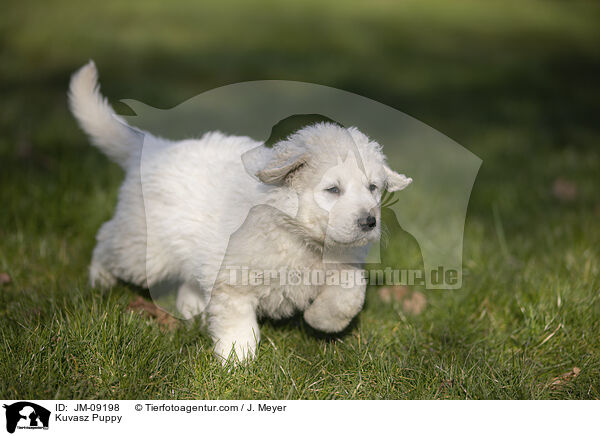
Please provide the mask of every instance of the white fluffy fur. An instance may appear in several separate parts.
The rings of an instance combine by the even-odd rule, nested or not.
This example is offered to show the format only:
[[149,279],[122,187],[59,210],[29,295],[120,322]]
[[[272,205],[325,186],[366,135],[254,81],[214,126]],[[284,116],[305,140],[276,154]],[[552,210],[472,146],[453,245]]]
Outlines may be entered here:
[[[251,286],[230,283],[228,267],[247,267],[251,269],[276,271],[280,268],[322,270],[360,268],[370,243],[380,236],[380,200],[383,189],[393,191],[405,188],[412,180],[389,169],[379,146],[355,128],[346,129],[332,124],[318,124],[303,128],[271,149],[247,137],[227,136],[218,132],[207,133],[202,138],[175,142],[162,139],[130,127],[116,114],[99,92],[95,65],[91,61],[72,76],[69,95],[71,110],[93,143],[126,171],[114,217],[100,228],[90,268],[90,279],[93,285],[110,286],[118,279],[149,287],[165,282],[178,283],[177,308],[187,319],[202,313],[206,315],[216,354],[225,362],[233,351],[239,360],[254,358],[260,338],[257,317],[283,318],[303,310],[306,322],[314,328],[327,332],[338,332],[346,327],[363,306],[365,286],[359,284],[349,289],[336,286],[262,284]],[[369,214],[376,218],[376,227],[366,230],[358,222]],[[339,194],[327,190],[334,186],[339,187]]]

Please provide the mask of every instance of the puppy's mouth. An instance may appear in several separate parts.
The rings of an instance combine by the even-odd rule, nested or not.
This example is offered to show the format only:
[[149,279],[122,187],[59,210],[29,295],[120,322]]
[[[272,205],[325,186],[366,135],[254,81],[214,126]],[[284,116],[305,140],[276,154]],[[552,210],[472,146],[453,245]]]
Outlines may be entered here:
[[371,235],[365,235],[359,238],[352,241],[340,241],[333,238],[329,238],[325,241],[327,245],[333,245],[341,247],[362,247],[367,245],[379,239],[378,235],[373,234]]

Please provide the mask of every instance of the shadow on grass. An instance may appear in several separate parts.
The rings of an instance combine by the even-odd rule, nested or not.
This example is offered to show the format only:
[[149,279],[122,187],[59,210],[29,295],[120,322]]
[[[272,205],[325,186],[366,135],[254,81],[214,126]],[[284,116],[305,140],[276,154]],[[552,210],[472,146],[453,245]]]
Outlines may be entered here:
[[340,332],[334,333],[326,333],[315,329],[305,322],[301,313],[297,313],[293,317],[279,320],[274,320],[266,318],[263,318],[259,320],[261,326],[267,326],[285,332],[293,331],[297,330],[307,334],[307,336],[329,343],[335,342],[348,336],[358,327],[358,316],[353,319],[345,329]]

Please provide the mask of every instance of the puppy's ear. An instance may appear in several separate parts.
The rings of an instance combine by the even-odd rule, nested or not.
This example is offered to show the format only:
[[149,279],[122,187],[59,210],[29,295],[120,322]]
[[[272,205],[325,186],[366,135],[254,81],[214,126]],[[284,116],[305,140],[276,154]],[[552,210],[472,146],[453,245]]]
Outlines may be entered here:
[[402,190],[406,188],[412,181],[412,178],[406,177],[405,175],[397,173],[392,170],[385,164],[384,168],[386,179],[386,187],[387,191],[392,192]]
[[255,174],[263,183],[275,185],[279,185],[284,182],[288,175],[295,171],[305,164],[307,160],[307,153],[304,149],[283,143],[281,143],[272,148],[273,152],[271,159],[269,159],[264,168],[263,168]]

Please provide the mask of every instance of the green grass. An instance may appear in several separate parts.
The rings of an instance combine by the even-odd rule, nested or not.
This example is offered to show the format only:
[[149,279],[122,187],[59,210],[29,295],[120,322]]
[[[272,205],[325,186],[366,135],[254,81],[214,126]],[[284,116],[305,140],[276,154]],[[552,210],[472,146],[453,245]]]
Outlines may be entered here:
[[[0,27],[0,270],[11,275],[12,283],[0,287],[0,398],[414,398],[474,398],[483,399],[600,398],[600,133],[597,119],[600,99],[600,6],[588,2],[391,2],[238,2],[146,1],[124,3],[114,0],[83,6],[72,0],[49,2],[5,2]],[[464,263],[467,274],[460,291],[425,291],[429,306],[419,315],[405,314],[398,303],[382,303],[375,288],[368,291],[365,309],[344,334],[329,338],[311,331],[298,317],[286,322],[264,323],[258,361],[229,373],[210,355],[210,342],[197,326],[182,324],[175,331],[164,331],[154,322],[125,309],[140,291],[122,284],[104,294],[87,286],[87,269],[97,227],[112,214],[122,173],[89,145],[67,111],[65,93],[70,73],[90,58],[97,60],[105,93],[112,99],[133,98],[158,107],[170,107],[202,91],[237,81],[260,79],[300,80],[333,86],[371,97],[405,112],[438,129],[484,159],[473,191],[465,231]],[[577,198],[562,202],[552,195],[552,183],[560,177],[577,184]],[[548,386],[552,379],[577,366],[581,375],[553,390]],[[404,261],[402,247],[397,247],[397,262]]]

